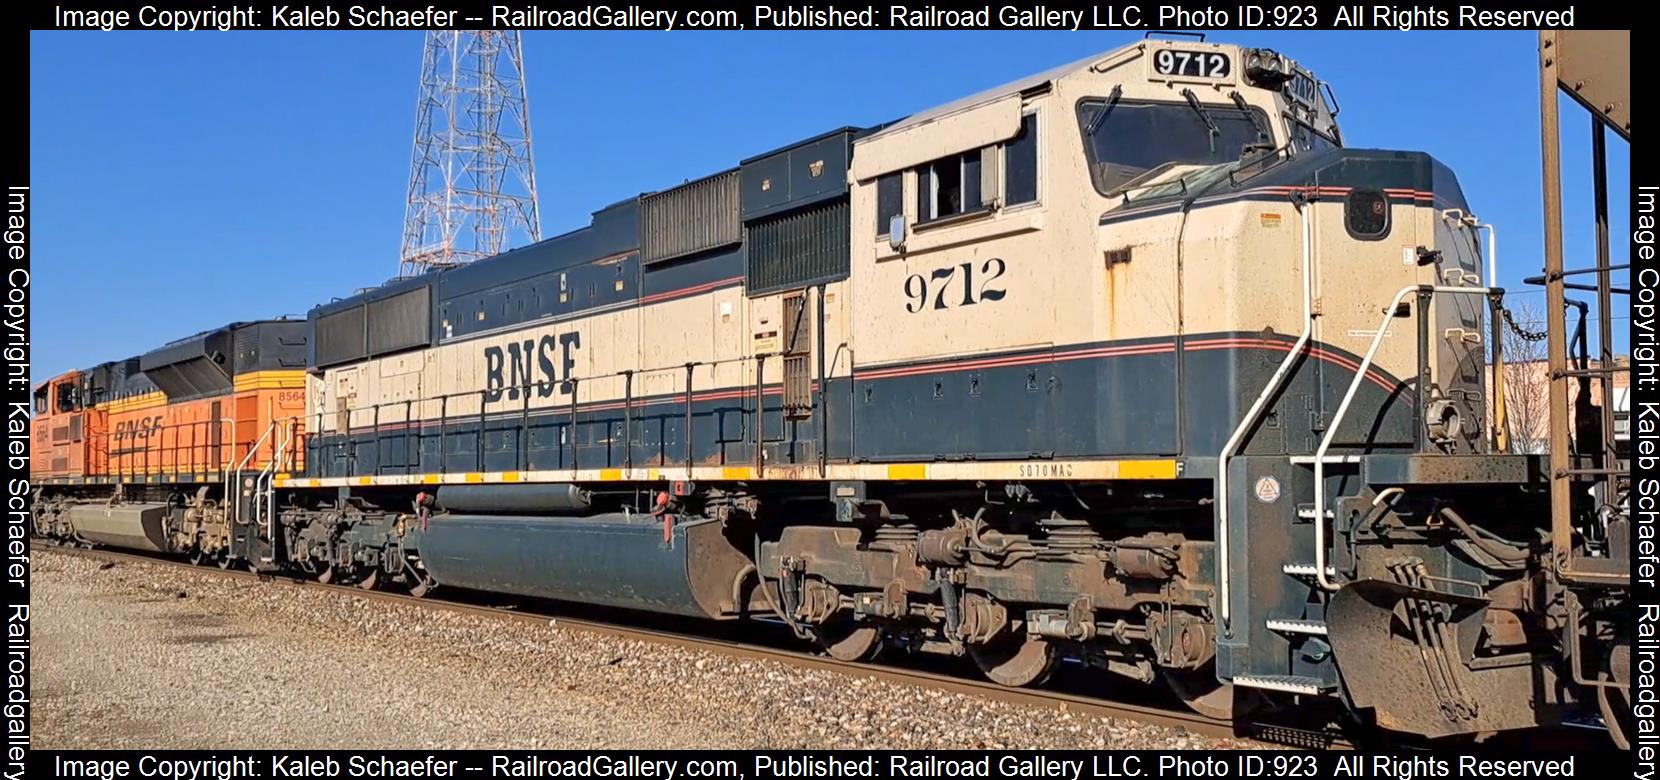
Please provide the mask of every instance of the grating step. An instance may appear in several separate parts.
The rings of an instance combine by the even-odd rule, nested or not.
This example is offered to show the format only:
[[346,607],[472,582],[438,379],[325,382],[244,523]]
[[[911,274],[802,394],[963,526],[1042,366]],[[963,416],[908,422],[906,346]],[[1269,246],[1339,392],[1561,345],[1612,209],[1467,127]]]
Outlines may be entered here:
[[[1303,578],[1314,578],[1316,575],[1316,568],[1314,564],[1310,563],[1291,563],[1283,565],[1282,572],[1288,575]],[[1332,566],[1327,566],[1326,571],[1328,577],[1336,576],[1336,571]]]
[[[1327,464],[1354,464],[1360,462],[1360,456],[1354,455],[1328,455],[1323,458],[1323,462]],[[1296,465],[1313,465],[1319,459],[1311,455],[1305,456],[1290,456],[1289,463]]]
[[1325,636],[1328,632],[1326,624],[1322,621],[1301,619],[1267,619],[1266,626],[1269,630],[1281,633],[1320,636]]
[[[1316,518],[1316,512],[1312,506],[1299,506],[1296,514],[1299,519],[1311,520]],[[1326,518],[1334,518],[1336,513],[1329,509],[1324,513]]]
[[1320,695],[1331,687],[1318,678],[1287,675],[1264,675],[1260,676],[1237,676],[1233,678],[1233,684],[1241,686],[1304,695]]

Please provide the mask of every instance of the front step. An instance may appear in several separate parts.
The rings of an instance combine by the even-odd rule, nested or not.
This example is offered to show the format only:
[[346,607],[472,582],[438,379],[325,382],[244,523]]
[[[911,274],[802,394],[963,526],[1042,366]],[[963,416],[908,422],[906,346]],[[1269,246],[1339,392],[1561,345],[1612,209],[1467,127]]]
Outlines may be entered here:
[[[1282,570],[1285,574],[1296,577],[1307,579],[1315,578],[1317,569],[1314,563],[1289,563],[1282,566]],[[1336,572],[1335,568],[1328,565],[1326,569],[1328,577],[1336,577]]]
[[1232,681],[1234,685],[1302,695],[1321,695],[1331,687],[1318,678],[1288,675],[1245,675],[1234,677]]
[[[1362,459],[1357,455],[1326,455],[1323,460],[1327,465],[1344,464],[1357,464]],[[1319,458],[1312,455],[1300,455],[1287,458],[1292,465],[1314,465]]]
[[1266,626],[1269,630],[1285,634],[1291,634],[1317,636],[1326,636],[1328,632],[1326,624],[1319,620],[1293,619],[1267,619]]

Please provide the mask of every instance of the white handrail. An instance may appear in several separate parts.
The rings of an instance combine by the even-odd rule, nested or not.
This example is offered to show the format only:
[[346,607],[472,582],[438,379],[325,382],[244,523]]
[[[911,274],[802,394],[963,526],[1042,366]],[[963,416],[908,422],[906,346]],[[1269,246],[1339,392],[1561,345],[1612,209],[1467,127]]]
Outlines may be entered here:
[[[284,456],[292,434],[287,427],[283,427],[274,442],[272,458],[264,465],[255,479],[254,494],[255,507],[254,524],[263,526],[268,542],[267,551],[274,550],[275,528],[274,530],[275,504],[273,484],[275,474]],[[273,419],[271,425],[273,429],[278,428],[279,420]],[[266,563],[274,559],[268,555],[262,558]]]
[[1301,334],[1230,436],[1219,455],[1217,482],[1217,527],[1219,616],[1225,633],[1230,633],[1229,542],[1229,527],[1227,483],[1228,479],[1228,461],[1240,446],[1248,432],[1256,423],[1271,398],[1279,391],[1291,369],[1312,339],[1315,315],[1313,308],[1313,202],[1306,202],[1300,209],[1303,227],[1302,277],[1303,287],[1303,328]]
[[[250,447],[247,453],[237,465],[233,472],[234,480],[231,484],[239,491],[241,487],[240,480],[243,471],[258,451],[260,447],[271,435],[276,426],[277,421],[273,419],[262,434]],[[233,502],[231,518],[234,522],[240,518],[240,501]]]
[[1496,227],[1488,223],[1482,223],[1476,215],[1455,208],[1441,211],[1442,217],[1466,224],[1475,230],[1487,230],[1489,234],[1486,283],[1489,288],[1498,288],[1496,246]]
[[1492,288],[1498,288],[1496,246],[1496,227],[1491,224],[1478,222],[1474,225],[1477,230],[1485,229],[1489,232],[1488,251],[1488,262],[1487,287]]
[[[284,426],[278,445],[274,450],[273,457],[262,471],[260,477],[256,482],[256,495],[263,497],[266,505],[263,518],[266,528],[267,539],[272,543],[268,549],[274,549],[274,528],[275,508],[274,477],[293,437],[290,429]],[[274,419],[273,426],[278,423]]]
[[[1313,457],[1314,477],[1315,576],[1320,587],[1328,591],[1337,589],[1338,585],[1329,578],[1326,568],[1327,560],[1325,537],[1325,501],[1324,468],[1327,453],[1338,432],[1342,421],[1361,383],[1365,378],[1398,307],[1407,295],[1421,291],[1432,293],[1486,295],[1492,290],[1486,287],[1464,287],[1417,285],[1409,285],[1401,289],[1384,311],[1383,318],[1364,357],[1360,363],[1348,388]],[[1428,317],[1428,312],[1416,311],[1416,317]],[[1420,376],[1414,381],[1423,382],[1427,378]]]

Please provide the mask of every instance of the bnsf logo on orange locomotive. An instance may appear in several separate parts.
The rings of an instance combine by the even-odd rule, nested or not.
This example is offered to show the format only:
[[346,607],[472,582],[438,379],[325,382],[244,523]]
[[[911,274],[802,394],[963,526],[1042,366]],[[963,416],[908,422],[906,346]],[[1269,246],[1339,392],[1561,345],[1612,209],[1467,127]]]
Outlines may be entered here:
[[161,429],[163,417],[159,415],[139,419],[123,421],[117,424],[114,437],[116,441],[146,439]]

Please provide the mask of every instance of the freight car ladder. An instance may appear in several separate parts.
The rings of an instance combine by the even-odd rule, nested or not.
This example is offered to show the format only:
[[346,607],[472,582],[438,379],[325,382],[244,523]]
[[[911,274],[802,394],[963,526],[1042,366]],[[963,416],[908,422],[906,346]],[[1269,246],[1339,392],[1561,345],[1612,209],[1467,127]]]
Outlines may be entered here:
[[[1608,221],[1607,130],[1630,142],[1630,31],[1540,31],[1540,86],[1545,274],[1527,282],[1544,284],[1549,392],[1548,476],[1550,481],[1551,572],[1564,587],[1562,640],[1572,681],[1593,691],[1615,744],[1629,750],[1631,731],[1631,629],[1599,622],[1587,605],[1620,598],[1631,589],[1631,464],[1616,428],[1616,385],[1622,374],[1629,389],[1630,363],[1613,356],[1613,296],[1625,295],[1628,314],[1630,287],[1614,287],[1613,274],[1631,267],[1611,264]],[[1559,100],[1564,91],[1589,113],[1597,262],[1591,267],[1567,269],[1564,262]],[[1586,342],[1581,339],[1578,359],[1570,363],[1566,315],[1571,302],[1586,316],[1590,305],[1568,301],[1568,290],[1594,293],[1599,337],[1599,358],[1592,362]]]
[[[1630,588],[1629,519],[1630,462],[1621,455],[1615,423],[1617,379],[1623,373],[1629,386],[1630,361],[1617,361],[1613,353],[1613,295],[1630,295],[1629,288],[1614,287],[1613,272],[1630,270],[1630,263],[1613,265],[1610,261],[1606,136],[1609,129],[1630,142],[1629,105],[1630,94],[1629,31],[1593,32],[1546,31],[1540,33],[1545,274],[1525,281],[1545,286],[1547,356],[1549,375],[1549,472],[1553,567],[1558,578],[1573,588]],[[1597,260],[1592,267],[1564,269],[1558,92],[1564,91],[1589,110]],[[1598,360],[1591,361],[1583,344],[1577,364],[1570,365],[1566,316],[1569,290],[1595,293],[1599,348]],[[1595,518],[1575,505],[1575,495],[1595,497]],[[1568,281],[1592,276],[1596,284]],[[1571,626],[1568,641],[1578,643]],[[1584,313],[1590,306],[1575,303]]]

